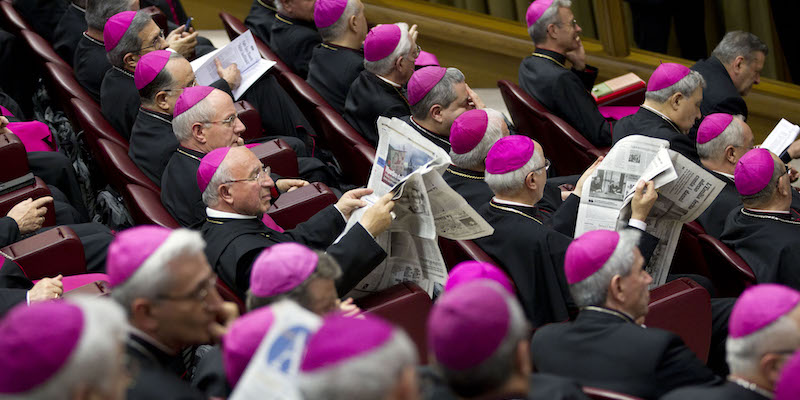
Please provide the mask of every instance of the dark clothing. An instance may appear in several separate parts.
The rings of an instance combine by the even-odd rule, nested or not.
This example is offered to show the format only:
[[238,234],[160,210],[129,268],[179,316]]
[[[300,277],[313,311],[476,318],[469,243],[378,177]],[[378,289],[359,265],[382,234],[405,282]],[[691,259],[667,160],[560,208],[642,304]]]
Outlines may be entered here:
[[559,53],[543,49],[536,49],[533,55],[525,58],[522,62],[519,69],[519,84],[530,95],[555,115],[563,119],[594,145],[598,147],[607,147],[611,145],[612,133],[616,128],[600,114],[597,104],[590,93],[597,76],[597,69],[587,65],[584,71],[566,68],[564,64],[566,60],[565,56]]
[[111,69],[111,65],[107,58],[105,48],[103,42],[90,37],[84,32],[77,45],[73,59],[73,67],[76,79],[81,85],[92,97],[96,102],[100,103],[101,91],[101,86],[107,71]]
[[248,288],[252,263],[262,250],[274,244],[285,242],[298,242],[314,249],[323,250],[335,258],[342,268],[342,276],[337,282],[338,294],[343,295],[354,287],[385,258],[386,254],[361,224],[357,224],[337,244],[332,244],[345,227],[345,222],[338,210],[334,206],[329,206],[295,228],[282,233],[270,229],[259,219],[229,219],[208,217],[200,230],[206,242],[206,254],[209,262],[223,281],[243,299]]
[[[297,137],[305,142],[308,134],[314,134],[314,130],[302,112],[290,96],[277,81],[274,74],[266,74],[261,78],[243,94],[239,100],[245,100],[249,102],[259,111],[265,136],[284,136]],[[298,153],[298,157],[307,155]]]
[[[485,174],[481,172],[464,169],[451,164],[442,175],[443,178],[448,185],[460,195],[476,210],[490,201],[494,195],[489,187],[484,180]],[[553,212],[562,204],[561,191],[558,186],[548,182],[545,186],[543,198],[537,204],[543,212]]]
[[616,391],[648,399],[656,398],[673,389],[684,386],[716,383],[720,381],[674,333],[654,328],[644,328],[622,313],[598,307],[590,307],[582,310],[573,322],[548,325],[537,330],[532,340],[531,351],[534,365],[538,371],[573,378],[583,385]]
[[440,136],[433,132],[423,127],[413,120],[412,116],[407,115],[400,118],[400,119],[413,128],[432,143],[441,148],[447,153],[449,154],[451,149],[451,145],[449,141],[449,137],[444,137]]
[[88,219],[88,212],[83,201],[82,193],[77,178],[75,171],[69,158],[65,154],[58,152],[28,152],[27,155],[30,171],[49,185],[55,186],[65,195],[69,202],[80,214],[83,220]]
[[134,82],[134,77],[133,73],[118,67],[113,67],[106,72],[101,88],[101,99],[100,103],[102,112],[105,118],[118,133],[127,140],[130,140],[131,133],[137,114],[140,104],[140,98]]
[[[530,375],[529,384],[530,390],[528,394],[516,393],[510,393],[490,398],[494,400],[510,400],[515,399],[538,400],[574,400],[591,399],[582,391],[580,386],[574,380],[548,374],[534,373]],[[457,400],[458,398],[448,386],[446,381],[429,366],[417,367],[423,400]]]
[[[27,294],[28,290],[22,289],[12,289],[0,288],[0,318],[4,315],[15,306],[19,304],[27,301]],[[12,261],[6,260],[4,262],[10,262]]]
[[747,118],[748,114],[747,104],[734,85],[730,76],[722,63],[715,57],[711,57],[705,60],[699,61],[690,68],[700,73],[706,81],[706,87],[703,91],[703,97],[701,105],[701,113],[704,116],[714,113],[739,114]]
[[275,20],[276,10],[271,0],[254,0],[249,13],[244,22],[248,29],[249,28],[256,38],[260,39],[263,43],[268,45],[270,44],[271,30]]
[[700,161],[696,148],[695,142],[690,139],[687,135],[681,132],[677,125],[652,111],[644,107],[640,107],[638,111],[634,114],[620,119],[615,126],[613,140],[614,143],[625,137],[632,135],[641,135],[665,140],[669,141],[670,148],[686,157],[699,165]]
[[69,2],[65,0],[13,0],[14,7],[23,18],[33,29],[37,33],[50,43],[52,43],[54,36],[54,29],[68,6]]
[[[7,109],[14,117],[21,121],[25,121],[24,113],[18,103],[12,97],[5,93],[0,90],[0,105]],[[11,117],[8,115],[4,115],[7,117]],[[1,34],[5,32],[0,31]],[[10,118],[9,121],[12,122]]]
[[681,388],[670,392],[661,398],[663,400],[690,400],[694,399],[713,400],[766,400],[770,398],[732,382],[728,381],[723,384],[711,387],[706,386]]
[[196,180],[196,175],[201,159],[206,154],[179,146],[172,155],[164,170],[161,180],[161,201],[165,208],[178,223],[185,227],[197,227],[205,218],[205,206],[202,200],[202,195]]
[[133,126],[130,139],[129,156],[142,172],[158,186],[161,187],[161,177],[170,159],[179,145],[178,141],[173,132],[171,122],[173,116],[140,107],[139,111]]
[[186,373],[186,368],[180,355],[172,356],[165,353],[149,342],[131,332],[126,344],[126,354],[135,362],[138,369],[133,381],[127,392],[127,398],[132,400],[145,399],[207,399],[202,393],[193,388],[186,382],[181,379]]
[[213,346],[199,361],[191,381],[191,385],[201,391],[207,396],[211,398],[228,398],[233,391],[228,382],[223,362],[222,351],[219,346]]
[[400,117],[410,115],[411,111],[406,98],[406,92],[404,88],[394,86],[365,69],[353,83],[347,95],[345,106],[344,119],[372,145],[377,147],[378,137],[376,122],[379,116],[390,117]]
[[308,76],[307,80],[310,86],[340,114],[344,112],[346,98],[352,84],[364,69],[364,57],[363,50],[350,48],[322,42],[313,49],[311,59],[308,66]]
[[155,6],[163,12],[169,22],[179,26],[184,24],[188,18],[188,16],[182,4],[179,0],[140,0],[140,8],[145,8],[151,6]]
[[289,66],[296,74],[304,79],[308,76],[309,65],[314,47],[321,43],[322,40],[313,21],[306,21],[294,19],[278,13],[272,26],[270,37],[269,46],[283,62]]
[[703,3],[692,0],[629,0],[633,22],[634,37],[637,48],[663,54],[668,53],[668,40],[672,29],[673,17],[675,26],[675,31],[680,49],[681,58],[696,60],[707,56],[705,32],[705,11]]
[[713,171],[708,171],[716,177],[725,183],[724,188],[704,212],[696,220],[709,235],[719,239],[724,229],[726,219],[732,210],[742,205],[739,194],[732,179]]
[[88,27],[85,17],[85,10],[72,3],[69,7],[59,21],[55,29],[53,47],[57,54],[69,64],[73,66],[73,58],[78,44],[82,37],[82,33],[86,31]]

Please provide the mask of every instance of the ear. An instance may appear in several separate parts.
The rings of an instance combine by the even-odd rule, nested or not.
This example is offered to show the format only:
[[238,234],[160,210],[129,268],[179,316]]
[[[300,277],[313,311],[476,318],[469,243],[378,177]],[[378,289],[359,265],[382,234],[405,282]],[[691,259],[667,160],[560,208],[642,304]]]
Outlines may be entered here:
[[227,204],[232,205],[233,203],[233,196],[232,191],[230,186],[226,184],[222,184],[217,187],[218,194],[219,199]]
[[442,110],[443,110],[442,106],[438,104],[434,104],[429,111],[429,115],[436,121],[440,123],[442,123],[444,118],[442,114]]
[[536,178],[536,173],[534,172],[530,172],[525,178],[525,184],[528,189],[535,190],[537,189],[538,185],[535,178]]
[[732,69],[735,73],[739,73],[746,62],[746,61],[744,57],[740,55],[735,58],[732,63]]
[[400,56],[395,60],[394,67],[395,70],[401,70],[402,68],[402,63],[404,58],[405,58],[404,56]]
[[146,332],[151,332],[157,329],[158,325],[157,321],[153,315],[153,304],[150,300],[142,298],[138,298],[132,301],[130,318],[132,325],[136,326],[137,328]]
[[556,24],[551,24],[546,27],[547,35],[551,38],[555,38],[556,34],[555,32],[556,28]]
[[529,340],[521,340],[517,345],[514,360],[514,368],[517,373],[522,376],[528,377],[533,371],[532,362],[530,352],[530,344]]
[[679,106],[682,101],[684,101],[684,97],[682,93],[679,92],[674,94],[670,97],[669,102],[673,110],[677,111]]
[[791,197],[791,191],[793,190],[790,183],[785,185],[781,184],[780,183],[781,180],[786,180],[790,179],[788,174],[783,174],[779,179],[778,185],[778,189],[783,196],[786,197]]
[[167,100],[169,93],[165,91],[160,91],[155,95],[154,102],[156,106],[165,111],[169,109],[169,104]]
[[616,302],[622,303],[625,299],[623,288],[622,277],[619,275],[614,275],[611,280],[609,284],[607,296],[608,296],[607,300],[612,299]]
[[736,160],[735,147],[733,146],[727,146],[724,151],[724,156],[727,162],[731,164],[735,164]]
[[781,355],[773,353],[768,353],[759,360],[759,366],[762,376],[766,377],[773,387],[779,380],[782,367],[784,363],[784,359]]
[[140,57],[140,55],[132,53],[126,53],[123,57],[123,63],[124,67],[130,70],[134,71],[137,64]]
[[348,29],[353,32],[356,32],[357,30],[357,15],[352,15],[349,20],[348,23]]
[[191,128],[192,130],[192,135],[197,142],[203,144],[205,144],[207,141],[205,134],[203,130],[203,124],[198,122],[198,123],[193,124]]

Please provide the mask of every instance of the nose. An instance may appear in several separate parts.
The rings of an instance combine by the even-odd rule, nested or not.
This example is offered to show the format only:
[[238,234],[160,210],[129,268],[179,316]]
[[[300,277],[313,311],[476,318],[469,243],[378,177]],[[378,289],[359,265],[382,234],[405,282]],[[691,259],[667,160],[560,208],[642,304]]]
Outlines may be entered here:
[[208,295],[205,300],[207,305],[210,310],[215,310],[219,308],[223,302],[222,298],[215,286],[212,290],[210,290]]
[[759,84],[760,82],[760,73],[757,73],[754,81],[754,84]]
[[271,177],[267,174],[265,174],[266,176],[262,181],[262,186],[268,188],[270,188],[274,186],[274,182]]
[[581,32],[582,34],[582,29],[579,24],[576,23],[575,26],[576,32],[580,34]]
[[646,271],[645,272],[645,273],[647,277],[647,284],[650,285],[648,284],[652,283],[653,279],[651,275]]
[[246,129],[246,128],[242,122],[238,117],[235,120],[234,127],[234,131],[237,135],[241,135]]

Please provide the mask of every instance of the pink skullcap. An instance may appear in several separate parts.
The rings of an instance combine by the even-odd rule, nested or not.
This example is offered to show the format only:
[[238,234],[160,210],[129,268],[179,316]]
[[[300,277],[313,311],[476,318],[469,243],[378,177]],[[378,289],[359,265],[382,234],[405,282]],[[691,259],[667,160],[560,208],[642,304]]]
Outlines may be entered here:
[[772,178],[775,167],[774,160],[770,152],[766,149],[758,148],[749,151],[739,159],[735,167],[734,174],[734,183],[739,193],[746,196],[756,194],[767,186]]
[[303,283],[316,269],[318,261],[318,256],[314,251],[303,245],[297,243],[287,242],[271,246],[262,251],[253,263],[250,276],[250,289],[253,295],[260,297],[269,297],[288,292]]
[[486,171],[492,174],[502,174],[516,170],[522,167],[530,160],[534,153],[535,149],[535,145],[533,140],[526,136],[518,135],[514,135],[500,138],[488,151],[485,163],[486,165]]
[[434,54],[423,50],[421,50],[415,62],[415,66],[440,66],[438,59]]
[[130,26],[136,14],[136,11],[124,11],[114,15],[108,19],[104,27],[103,35],[104,45],[107,52],[111,51],[115,48]]
[[364,42],[364,51],[365,59],[371,62],[378,61],[390,55],[397,47],[402,37],[402,31],[399,26],[392,24],[383,24],[373,27],[368,33]]
[[166,241],[173,231],[167,228],[151,225],[143,225],[134,227],[123,231],[116,235],[108,249],[106,265],[106,272],[109,277],[109,283],[111,287],[117,286],[128,280],[157,249]]
[[211,151],[202,158],[196,174],[197,183],[201,193],[204,193],[213,176],[231,149],[231,147],[222,147]]
[[424,67],[414,72],[409,81],[407,86],[408,100],[410,105],[413,105],[422,100],[441,80],[447,72],[446,68],[435,66],[427,66],[429,67]]
[[485,279],[491,280],[497,282],[511,294],[515,294],[514,285],[504,272],[494,265],[486,262],[474,261],[463,261],[456,265],[450,272],[445,287],[446,292],[450,291],[460,286],[473,281]]
[[507,301],[508,295],[495,283],[483,281],[473,281],[458,287],[452,291],[446,291],[434,305],[428,318],[428,344],[434,353],[437,361],[447,368],[458,370],[465,370],[476,366],[490,357],[496,350],[508,333],[511,319]]
[[795,400],[800,398],[800,351],[798,351],[784,364],[781,370],[780,378],[775,387],[775,400]]
[[300,367],[300,371],[308,373],[318,369],[330,367],[380,347],[392,337],[393,327],[379,318],[368,315],[363,315],[364,319],[357,319],[344,316],[340,314],[334,314],[324,319],[321,327],[308,341],[307,348]]
[[687,67],[683,65],[675,63],[661,63],[655,70],[648,81],[647,88],[647,92],[657,91],[671,86],[690,74],[691,70]]
[[729,338],[739,338],[752,334],[766,327],[784,315],[792,311],[800,302],[800,292],[785,286],[777,284],[759,284],[746,289],[737,300],[731,312],[729,320]]
[[174,117],[177,117],[181,114],[190,109],[195,105],[207,97],[207,96],[216,89],[208,86],[194,86],[185,88],[177,100],[175,106],[174,113]]
[[619,235],[617,232],[608,230],[596,230],[585,233],[572,241],[566,252],[564,263],[565,273],[568,284],[572,284],[580,282],[589,277],[600,269],[609,259],[616,248],[619,241]]
[[531,27],[537,21],[552,4],[554,0],[538,0],[532,2],[528,8],[526,14],[527,27]]
[[449,139],[451,144],[452,151],[457,154],[464,154],[474,149],[480,143],[486,132],[488,125],[488,114],[485,110],[475,109],[464,112],[456,118],[451,126],[451,130]]
[[10,311],[0,323],[0,371],[0,394],[18,394],[27,392],[46,382],[60,371],[68,361],[79,342],[83,329],[84,321],[83,312],[78,306],[63,302],[46,302],[28,306],[23,303]]
[[137,90],[140,90],[153,81],[156,77],[164,68],[168,62],[172,53],[166,50],[155,50],[141,57],[135,69],[134,80]]
[[317,28],[325,28],[334,24],[341,17],[347,6],[347,0],[317,0],[314,7],[314,21]]
[[270,307],[261,307],[246,314],[235,320],[227,332],[222,338],[222,351],[224,368],[228,382],[232,387],[236,385],[261,342],[269,330],[274,320],[274,313]]
[[729,126],[733,119],[733,115],[722,113],[716,113],[705,116],[699,127],[696,140],[698,144],[703,144],[708,142],[715,138],[725,130]]

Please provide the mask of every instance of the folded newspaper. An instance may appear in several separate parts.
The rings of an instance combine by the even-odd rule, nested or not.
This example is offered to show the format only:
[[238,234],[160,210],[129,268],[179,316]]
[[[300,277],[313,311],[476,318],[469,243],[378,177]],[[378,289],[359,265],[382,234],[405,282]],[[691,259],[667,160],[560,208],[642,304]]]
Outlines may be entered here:
[[692,221],[702,214],[726,185],[700,166],[678,153],[669,149],[669,141],[638,135],[624,138],[615,144],[583,187],[576,225],[576,236],[591,230],[604,229],[616,230],[625,227],[631,215],[631,203],[637,182],[653,180],[659,195],[647,219],[647,232],[659,238],[659,243],[645,268],[653,277],[651,288],[665,284],[683,223]]
[[[356,286],[348,295],[357,298],[402,282],[410,281],[417,284],[433,297],[440,293],[447,279],[447,270],[438,245],[437,236],[455,240],[475,239],[493,234],[494,230],[468,203],[445,182],[441,175],[450,163],[449,155],[400,119],[380,117],[378,121],[379,142],[368,185],[375,192],[364,198],[370,205],[388,192],[394,193],[395,206],[393,211],[396,217],[389,229],[377,237],[376,241],[388,254],[387,258]],[[348,223],[345,233],[360,220],[367,206],[355,211]]]

